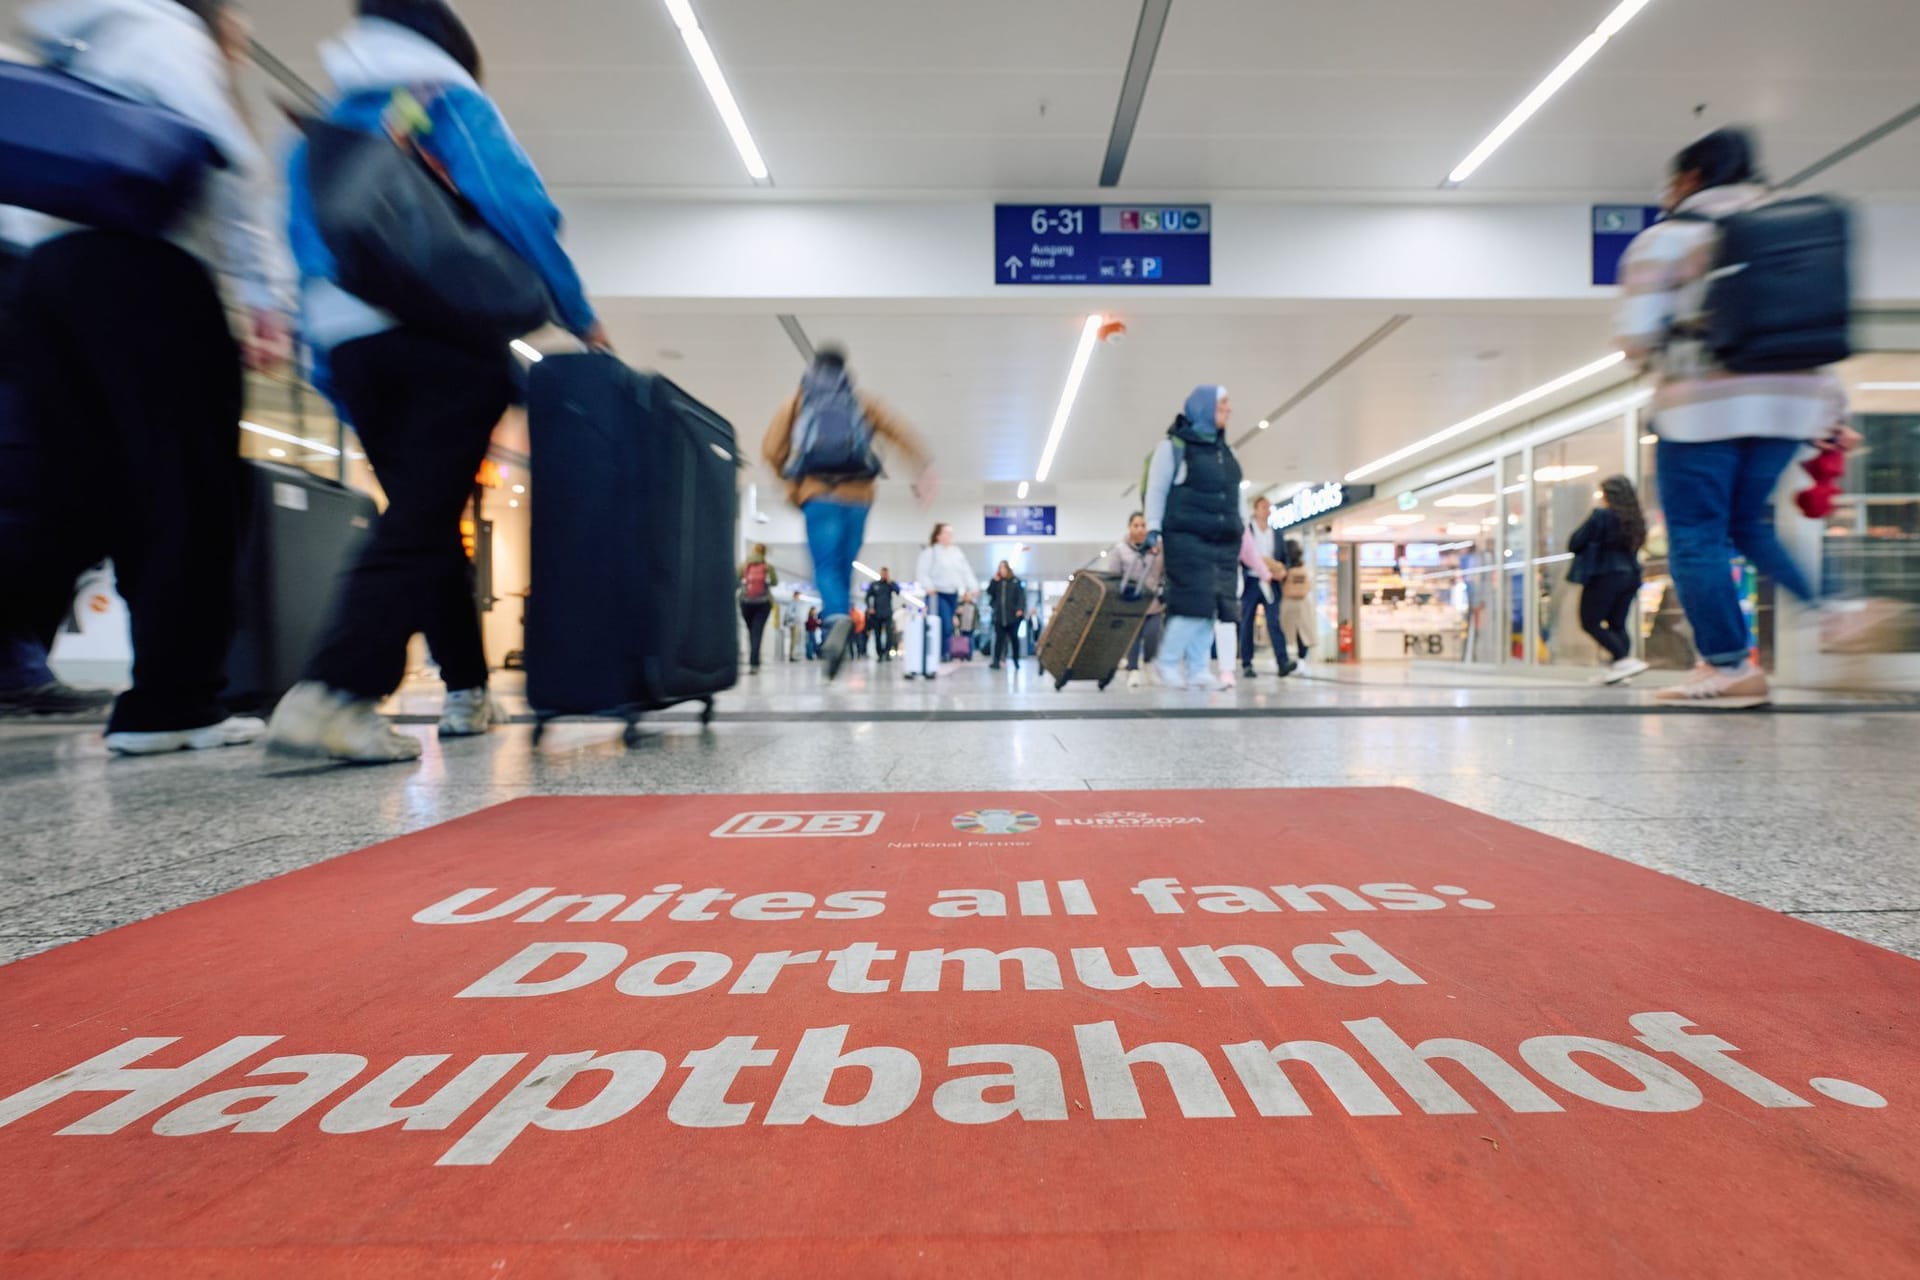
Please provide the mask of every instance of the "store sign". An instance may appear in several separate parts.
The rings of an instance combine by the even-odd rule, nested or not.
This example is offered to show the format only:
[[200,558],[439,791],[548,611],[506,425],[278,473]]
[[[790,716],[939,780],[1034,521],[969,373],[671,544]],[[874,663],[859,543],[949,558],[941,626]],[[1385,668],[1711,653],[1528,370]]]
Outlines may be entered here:
[[[1414,791],[1362,789],[889,793],[883,815],[855,796],[581,796],[526,798],[6,966],[0,990],[0,1272],[8,1276],[447,1275],[1112,1275],[1117,1257],[1153,1274],[1272,1275],[1277,1249],[1302,1275],[1404,1275],[1410,1257],[1517,1275],[1721,1276],[1759,1274],[1913,1276],[1920,1177],[1920,963]],[[737,841],[734,832],[812,826],[821,839]]]
[[1294,526],[1373,497],[1376,488],[1371,485],[1357,485],[1336,482],[1306,488],[1275,508],[1270,519],[1271,526],[1277,530]]

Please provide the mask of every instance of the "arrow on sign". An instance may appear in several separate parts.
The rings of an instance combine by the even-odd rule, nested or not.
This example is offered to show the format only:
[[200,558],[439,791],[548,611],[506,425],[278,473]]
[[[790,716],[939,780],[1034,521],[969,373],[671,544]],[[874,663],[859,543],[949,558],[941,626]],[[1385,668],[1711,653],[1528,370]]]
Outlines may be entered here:
[[1017,256],[1010,256],[1003,264],[1012,276],[1017,280],[1020,269],[1025,265],[1023,259]]

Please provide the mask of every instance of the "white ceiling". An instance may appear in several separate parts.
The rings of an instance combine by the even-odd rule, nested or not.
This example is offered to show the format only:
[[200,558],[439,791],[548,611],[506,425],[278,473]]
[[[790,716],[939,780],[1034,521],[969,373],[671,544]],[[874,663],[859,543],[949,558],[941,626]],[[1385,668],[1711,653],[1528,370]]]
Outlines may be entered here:
[[[1606,318],[1586,315],[1521,317],[1420,315],[1247,447],[1241,456],[1249,477],[1263,484],[1326,480],[1558,376],[1606,350]],[[862,387],[886,401],[931,440],[947,477],[1007,484],[1033,476],[1085,317],[1079,312],[1052,314],[799,314],[812,340],[845,344]],[[1234,398],[1236,437],[1390,318],[1384,313],[1296,315],[1155,314],[1132,317],[1127,341],[1097,348],[1052,477],[1058,481],[1111,483],[1116,493],[1138,479],[1142,462],[1196,383],[1222,382]],[[755,443],[799,376],[801,359],[773,318],[737,315],[660,315],[616,306],[607,317],[611,334],[628,360],[659,368],[734,422],[744,438]]]
[[[1280,4],[1270,0],[1175,0],[1122,190],[1437,198],[1648,196],[1675,146],[1708,125],[1736,119],[1758,124],[1775,174],[1799,169],[1920,98],[1920,4],[1913,0],[1657,0],[1460,193],[1440,197],[1437,182],[1506,111],[1613,6],[1614,0],[1344,0],[1337,4]],[[782,193],[890,194],[936,189],[979,195],[1082,192],[1096,181],[1139,14],[1138,0],[693,0]],[[456,0],[487,54],[489,84],[550,184],[657,196],[746,192],[750,185],[659,0]],[[1327,479],[1589,361],[1608,348],[1600,306],[1582,314],[1489,316],[1424,312],[1247,449],[1247,471],[1263,484]],[[845,312],[799,315],[813,339],[846,341],[864,382],[924,429],[954,477],[1010,482],[1033,474],[1083,316],[1063,306],[1057,314],[866,314],[850,303]],[[1199,302],[1130,316],[1131,340],[1097,353],[1054,478],[1125,486],[1194,382],[1224,381],[1247,428],[1389,318],[1383,310],[1239,315]],[[772,316],[656,313],[613,302],[608,321],[628,358],[664,369],[755,437],[798,373],[798,357]],[[250,0],[260,40],[317,83],[316,43],[344,23],[347,0]],[[1920,193],[1920,125],[1837,167],[1826,181],[1850,191]],[[0,21],[22,2],[0,0]]]
[[[1139,14],[1136,0],[810,0],[696,0],[696,9],[781,189],[799,192],[954,190],[1014,193],[1081,190],[1096,182]],[[1347,0],[1337,4],[1280,4],[1270,0],[1175,0],[1124,180],[1133,190],[1427,193],[1617,0]],[[1775,173],[1791,173],[1910,106],[1920,94],[1912,63],[1920,41],[1920,5],[1910,0],[1656,0],[1474,178],[1463,198],[1497,193],[1638,197],[1651,191],[1675,146],[1710,125],[1739,120],[1758,126]],[[659,0],[458,0],[488,59],[489,84],[552,184],[651,191],[743,190],[749,183]],[[319,79],[314,45],[340,23],[346,2],[251,0],[260,38],[302,73]],[[1887,145],[1835,172],[1848,190],[1920,192],[1920,145]]]

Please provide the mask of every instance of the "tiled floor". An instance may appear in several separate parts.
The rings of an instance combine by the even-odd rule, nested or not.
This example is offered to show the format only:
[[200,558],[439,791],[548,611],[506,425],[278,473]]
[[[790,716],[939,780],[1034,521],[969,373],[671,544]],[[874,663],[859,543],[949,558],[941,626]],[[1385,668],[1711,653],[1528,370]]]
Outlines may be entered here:
[[[1266,679],[1236,695],[1055,691],[973,665],[929,685],[866,669],[830,691],[811,667],[773,669],[724,703],[724,719],[707,732],[681,718],[658,721],[628,750],[616,724],[559,723],[537,750],[525,724],[442,746],[428,724],[408,725],[428,746],[418,765],[360,769],[271,760],[255,749],[137,761],[109,759],[93,726],[0,725],[0,960],[20,957],[516,797],[537,794],[1408,786],[1920,957],[1920,808],[1912,784],[1920,714],[1804,698],[1800,714],[1654,714],[1643,693],[1553,685],[1377,688]],[[437,692],[414,687],[395,706],[423,719],[437,708]]]

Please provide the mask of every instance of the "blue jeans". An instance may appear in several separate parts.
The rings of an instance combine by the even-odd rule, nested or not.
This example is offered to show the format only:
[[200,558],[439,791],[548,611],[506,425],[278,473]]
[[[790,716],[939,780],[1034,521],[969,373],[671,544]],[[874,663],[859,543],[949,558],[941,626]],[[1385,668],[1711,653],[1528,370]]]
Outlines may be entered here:
[[935,659],[936,664],[945,662],[951,657],[951,642],[955,632],[955,620],[959,597],[958,593],[935,593],[933,597],[940,625],[940,647]]
[[1257,649],[1256,611],[1264,616],[1267,633],[1279,668],[1284,672],[1292,666],[1289,648],[1281,629],[1276,587],[1274,600],[1267,600],[1266,587],[1259,579],[1243,575],[1239,631],[1239,660],[1242,667],[1252,667]]
[[850,616],[853,567],[863,544],[869,509],[865,506],[824,499],[809,501],[803,509],[817,587],[822,600],[821,617],[828,622]]
[[1735,667],[1748,658],[1750,634],[1730,567],[1736,554],[1806,604],[1816,603],[1817,595],[1807,576],[1778,541],[1773,516],[1773,490],[1803,445],[1793,440],[1745,438],[1705,443],[1659,442],[1657,457],[1659,488],[1669,531],[1671,573],[1701,658],[1712,666]]
[[1157,664],[1164,682],[1172,687],[1181,687],[1191,682],[1207,681],[1215,638],[1215,622],[1212,618],[1173,616],[1167,619]]

